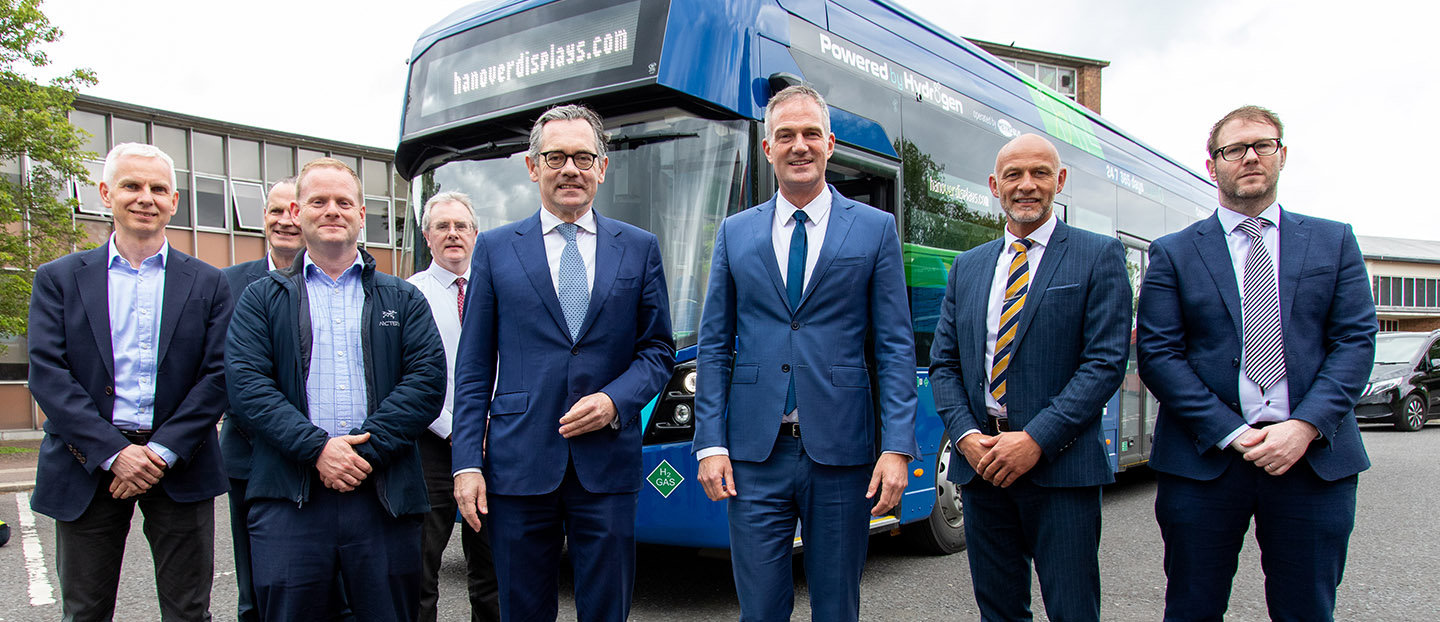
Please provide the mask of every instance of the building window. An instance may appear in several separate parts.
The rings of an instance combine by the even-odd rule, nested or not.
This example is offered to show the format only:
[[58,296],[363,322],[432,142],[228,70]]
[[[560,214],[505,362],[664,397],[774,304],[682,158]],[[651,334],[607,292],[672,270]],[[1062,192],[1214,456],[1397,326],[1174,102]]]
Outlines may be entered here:
[[145,122],[112,117],[111,124],[114,139],[113,144],[133,143],[150,144]]
[[391,246],[389,231],[389,211],[390,203],[388,199],[373,196],[364,198],[366,211],[365,222],[365,241],[368,245]]
[[262,231],[264,227],[264,213],[266,202],[266,192],[262,184],[257,183],[238,181],[231,181],[234,212],[238,228],[258,231]]
[[1380,327],[1378,328],[1382,331],[1399,331],[1399,320],[1383,320],[1379,320]]
[[255,180],[261,180],[260,146],[258,142],[233,138],[229,138],[230,173],[231,177]]
[[1077,86],[1076,71],[1072,68],[1062,67],[1041,63],[1002,58],[1008,64],[1047,87],[1073,100],[1076,98]]
[[272,184],[282,179],[295,175],[295,168],[293,148],[285,145],[267,144],[265,148],[266,159],[265,164],[267,181]]
[[1404,294],[1403,299],[1403,306],[1410,307],[1415,307],[1415,279],[1411,278],[1405,278],[1402,285]]
[[225,180],[199,176],[195,177],[196,202],[196,226],[201,227],[219,229],[227,229],[227,224],[226,214],[228,206]]
[[80,211],[87,214],[104,215],[109,214],[109,210],[103,206],[97,184],[103,179],[103,162],[86,160],[82,162],[90,179],[77,181],[78,193],[80,201]]

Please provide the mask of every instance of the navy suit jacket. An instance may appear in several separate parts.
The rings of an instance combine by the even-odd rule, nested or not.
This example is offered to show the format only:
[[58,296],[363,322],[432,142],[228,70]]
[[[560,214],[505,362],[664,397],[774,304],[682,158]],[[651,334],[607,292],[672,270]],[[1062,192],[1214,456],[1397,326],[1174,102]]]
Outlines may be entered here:
[[[1216,214],[1178,232],[1158,239],[1150,246],[1150,265],[1139,297],[1137,338],[1140,373],[1146,385],[1161,401],[1149,465],[1159,471],[1202,481],[1217,478],[1229,462],[1216,445],[1245,422],[1240,412],[1239,389],[1242,325],[1239,288],[1223,229]],[[1279,229],[1279,288],[1291,417],[1312,423],[1323,436],[1306,451],[1305,458],[1320,478],[1332,481],[1360,472],[1370,465],[1359,434],[1353,409],[1372,369],[1377,325],[1369,278],[1356,239],[1349,225],[1282,210]]]
[[[248,479],[251,467],[253,451],[252,443],[253,433],[243,428],[239,418],[233,417],[227,413],[219,433],[220,446],[229,477],[236,479]],[[221,270],[227,281],[233,297],[238,300],[249,284],[265,276],[269,270],[269,260],[267,256],[260,259],[234,265]]]
[[[767,459],[777,439],[791,374],[794,378],[806,453],[817,463],[835,466],[871,465],[882,450],[920,457],[913,429],[917,399],[914,347],[901,250],[893,215],[841,196],[832,186],[832,204],[825,239],[797,310],[791,310],[772,244],[775,198],[725,219],[717,233],[699,336],[695,450],[724,446],[733,460],[760,462]],[[873,342],[873,370],[866,356],[867,340]]]
[[[105,479],[100,465],[130,443],[111,422],[114,405],[114,365],[108,302],[108,246],[77,252],[40,266],[35,275],[29,314],[29,389],[47,418],[31,508],[61,521],[74,521],[86,510]],[[157,487],[177,502],[195,502],[215,497],[229,489],[214,428],[224,408],[223,344],[232,306],[230,290],[219,270],[172,248],[167,253],[157,363],[152,440],[178,454]]]
[[[1102,435],[1102,410],[1121,384],[1129,350],[1131,294],[1122,245],[1116,239],[1057,223],[1031,282],[1019,319],[1007,374],[1007,411],[1011,430],[1024,430],[1043,450],[1043,459],[1026,475],[1037,485],[1057,487],[1096,486],[1114,481]],[[968,430],[988,431],[985,396],[988,392],[990,364],[986,358],[987,318],[991,287],[1004,238],[984,244],[955,257],[931,348],[930,379],[936,407],[951,440]],[[964,485],[976,475],[964,459],[951,461],[950,480]]]
[[[577,339],[571,339],[551,275],[538,212],[528,218],[481,233],[476,241],[456,362],[452,462],[454,470],[482,467],[490,493],[506,495],[539,495],[557,490],[572,462],[580,484],[591,493],[637,493],[642,482],[640,410],[658,394],[670,377],[675,360],[668,297],[657,237],[637,227],[595,214],[597,234],[593,285],[588,309]],[[606,427],[567,440],[558,433],[559,420],[581,397],[603,391],[617,408],[620,428]],[[488,437],[488,450],[482,452],[482,444]]]

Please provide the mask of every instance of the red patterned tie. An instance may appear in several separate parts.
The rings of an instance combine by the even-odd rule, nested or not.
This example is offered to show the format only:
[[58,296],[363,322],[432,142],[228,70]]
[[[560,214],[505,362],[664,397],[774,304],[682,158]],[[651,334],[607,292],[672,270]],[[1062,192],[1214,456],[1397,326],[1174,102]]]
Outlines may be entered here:
[[465,302],[465,288],[467,281],[464,277],[457,277],[454,281],[458,291],[457,296],[457,307],[460,319],[463,321]]

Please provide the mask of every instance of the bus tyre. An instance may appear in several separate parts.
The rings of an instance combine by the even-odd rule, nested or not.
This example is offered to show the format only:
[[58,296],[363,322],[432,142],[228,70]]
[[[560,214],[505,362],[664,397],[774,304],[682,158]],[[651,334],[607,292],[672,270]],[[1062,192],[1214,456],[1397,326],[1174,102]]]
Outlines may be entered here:
[[961,456],[955,455],[953,447],[948,438],[944,438],[934,468],[936,499],[930,515],[924,520],[908,526],[903,532],[914,546],[924,552],[936,555],[949,555],[963,550],[966,546],[960,490],[959,486],[948,480],[949,468],[952,460],[964,460]]

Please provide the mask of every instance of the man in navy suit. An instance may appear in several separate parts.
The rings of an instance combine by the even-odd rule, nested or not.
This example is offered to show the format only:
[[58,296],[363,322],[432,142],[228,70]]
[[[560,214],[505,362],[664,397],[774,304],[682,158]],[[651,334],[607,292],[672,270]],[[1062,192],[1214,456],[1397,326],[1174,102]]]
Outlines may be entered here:
[[1101,531],[1101,485],[1114,481],[1101,432],[1101,411],[1120,386],[1129,349],[1131,293],[1121,244],[1116,239],[1068,226],[1053,213],[1053,197],[1063,189],[1067,173],[1053,144],[1036,134],[1013,138],[998,154],[990,185],[1007,218],[1004,236],[955,257],[932,347],[931,381],[936,407],[963,461],[952,461],[949,480],[961,485],[965,529],[974,593],[984,621],[1030,621],[1031,562],[1038,576],[1047,614],[1054,621],[1100,620],[1099,544]]
[[455,371],[452,461],[455,472],[455,497],[469,526],[479,531],[484,513],[498,579],[502,620],[555,620],[558,608],[558,573],[562,544],[567,544],[574,572],[576,607],[581,621],[624,621],[630,609],[635,568],[634,524],[641,479],[641,409],[660,392],[674,365],[668,298],[657,238],[653,234],[596,213],[592,203],[606,172],[605,135],[600,117],[584,106],[568,105],[550,109],[533,124],[526,161],[531,179],[539,184],[541,207],[534,216],[481,233],[475,244]]
[[742,620],[788,620],[794,604],[790,559],[797,518],[801,526],[813,620],[858,620],[860,579],[867,551],[869,519],[895,507],[907,482],[906,463],[920,454],[913,434],[916,403],[914,348],[900,246],[893,215],[845,198],[825,183],[825,169],[835,143],[824,98],[808,86],[791,86],[776,94],[767,105],[763,146],[780,186],[776,198],[725,219],[717,233],[699,339],[695,449],[702,486],[712,500],[728,499],[731,550]]
[[1150,464],[1159,474],[1155,510],[1165,544],[1166,621],[1222,621],[1244,538],[1253,517],[1262,558],[1268,607],[1272,620],[1331,621],[1354,519],[1358,473],[1370,466],[1352,410],[1371,372],[1377,323],[1367,272],[1355,237],[1349,225],[1292,213],[1278,205],[1278,178],[1286,160],[1282,123],[1272,111],[1247,105],[1228,114],[1213,126],[1207,145],[1207,169],[1219,188],[1219,208],[1214,215],[1154,242],[1139,302],[1137,339],[1140,375],[1160,401]]
[[[245,500],[253,450],[250,439],[253,433],[241,429],[237,419],[227,416],[220,430],[220,445],[230,483],[229,504],[237,587],[237,621],[252,622],[260,619],[256,608],[251,569],[248,525],[248,505]],[[290,266],[300,251],[304,249],[304,239],[290,212],[290,204],[296,200],[295,177],[290,177],[275,183],[269,190],[263,216],[265,236],[269,249],[265,257],[222,269],[233,296],[238,298],[248,285],[264,276],[270,271]]]
[[153,146],[124,142],[107,155],[99,190],[102,204],[113,213],[115,232],[104,246],[66,256],[41,266],[35,274],[29,317],[30,391],[47,416],[32,503],[33,510],[55,518],[62,615],[66,620],[108,620],[113,616],[125,543],[136,504],[141,508],[156,567],[156,588],[164,620],[208,620],[213,575],[214,498],[227,489],[215,427],[224,407],[223,342],[232,304],[230,290],[219,270],[168,246],[164,229],[176,210],[178,196],[171,158]]

